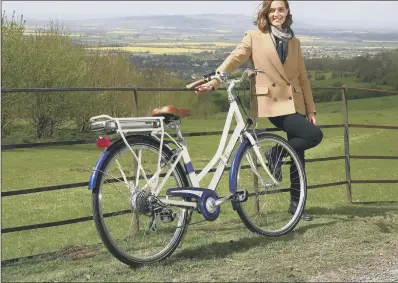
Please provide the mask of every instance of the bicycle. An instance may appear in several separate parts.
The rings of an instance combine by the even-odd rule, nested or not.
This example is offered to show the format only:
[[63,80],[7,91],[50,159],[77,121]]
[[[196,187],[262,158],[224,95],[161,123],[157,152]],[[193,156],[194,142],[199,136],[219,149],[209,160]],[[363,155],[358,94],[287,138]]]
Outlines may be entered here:
[[[228,74],[218,74],[212,73],[204,75],[203,79],[190,85],[191,89],[215,78],[228,87],[227,91],[230,106],[217,151],[205,167],[197,175],[192,164],[188,149],[179,126],[181,120],[190,114],[188,109],[179,109],[173,106],[153,110],[153,117],[115,118],[105,115],[91,117],[91,129],[100,135],[96,146],[105,148],[93,169],[89,182],[89,188],[92,192],[92,206],[94,222],[98,233],[104,245],[112,255],[125,264],[135,266],[152,263],[165,259],[173,253],[183,239],[195,211],[203,216],[203,221],[214,221],[219,217],[221,204],[229,200],[243,223],[250,231],[267,236],[280,236],[292,230],[299,221],[306,202],[306,176],[297,154],[282,137],[256,129],[257,124],[250,130],[254,123],[245,112],[238,94],[233,93],[235,86],[262,71],[246,69],[240,79],[230,79]],[[297,210],[293,213],[288,213],[287,204],[290,199],[288,193],[292,188],[282,188],[281,175],[270,170],[287,170],[285,164],[290,164],[290,174],[297,173],[300,193]],[[239,139],[240,144],[233,157],[229,174],[229,194],[219,198],[216,189]],[[218,166],[208,188],[202,188],[199,183],[218,162]],[[272,166],[273,159],[267,153],[271,149],[279,149],[280,167]],[[234,116],[237,124],[227,145],[227,137]],[[104,136],[116,134],[121,137],[112,144]],[[176,140],[165,130],[165,126],[176,131]],[[280,205],[273,202],[280,199],[285,203]],[[245,124],[240,107],[247,117]],[[291,172],[294,164],[298,172]],[[267,200],[260,206],[262,199]],[[288,157],[291,161],[282,161]]]

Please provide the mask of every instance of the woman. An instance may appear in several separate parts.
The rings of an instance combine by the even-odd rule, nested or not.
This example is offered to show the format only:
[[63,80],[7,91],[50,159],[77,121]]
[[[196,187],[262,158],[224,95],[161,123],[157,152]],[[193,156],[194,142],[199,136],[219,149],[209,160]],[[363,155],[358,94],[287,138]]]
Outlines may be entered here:
[[[323,133],[316,124],[316,111],[310,84],[306,74],[306,70],[299,40],[295,37],[291,27],[293,23],[288,1],[263,1],[257,15],[255,23],[259,29],[247,32],[237,47],[226,59],[216,71],[230,73],[250,59],[254,68],[265,71],[256,75],[254,99],[252,104],[256,111],[254,113],[259,117],[267,117],[272,124],[286,132],[289,143],[295,150],[304,166],[304,151],[318,145],[323,140]],[[272,148],[265,153],[273,172],[277,172],[275,177],[281,180],[281,162],[276,157],[277,148]],[[298,171],[291,165],[291,200],[289,211],[292,215],[296,211],[299,192],[293,181],[297,176],[293,173]],[[214,90],[218,88],[220,83],[216,80],[211,81],[198,87],[196,93],[200,95],[209,90]],[[305,210],[302,217],[305,220],[312,220],[311,216]]]

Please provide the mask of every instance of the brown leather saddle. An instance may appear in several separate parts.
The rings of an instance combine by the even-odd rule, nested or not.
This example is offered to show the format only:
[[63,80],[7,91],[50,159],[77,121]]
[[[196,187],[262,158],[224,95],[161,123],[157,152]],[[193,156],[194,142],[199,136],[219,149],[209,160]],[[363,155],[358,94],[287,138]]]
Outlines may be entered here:
[[177,108],[176,106],[172,105],[168,105],[160,108],[156,108],[152,110],[152,116],[157,117],[161,116],[165,117],[165,122],[168,123],[172,121],[174,121],[186,118],[186,117],[190,116],[190,110],[185,108]]

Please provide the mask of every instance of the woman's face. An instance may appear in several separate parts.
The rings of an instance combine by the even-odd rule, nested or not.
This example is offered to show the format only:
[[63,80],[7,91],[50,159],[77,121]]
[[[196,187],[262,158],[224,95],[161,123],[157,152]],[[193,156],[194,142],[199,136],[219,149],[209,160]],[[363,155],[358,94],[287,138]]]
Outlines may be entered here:
[[288,14],[288,9],[286,9],[284,1],[273,1],[271,4],[270,11],[268,16],[269,20],[270,23],[277,28],[282,29],[282,26],[285,21]]

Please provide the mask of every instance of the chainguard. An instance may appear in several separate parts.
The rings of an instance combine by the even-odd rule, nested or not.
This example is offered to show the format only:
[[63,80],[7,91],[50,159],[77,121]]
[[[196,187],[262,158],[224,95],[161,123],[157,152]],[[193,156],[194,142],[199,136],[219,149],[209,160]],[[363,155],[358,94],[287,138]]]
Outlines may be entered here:
[[213,221],[217,219],[219,215],[220,211],[220,205],[224,202],[230,200],[234,203],[245,202],[248,198],[248,194],[246,190],[241,191],[237,191],[228,195],[224,197],[219,198],[215,191],[208,189],[204,188],[188,187],[182,187],[180,188],[171,188],[167,190],[166,195],[191,199],[193,198],[199,202],[198,208],[205,219],[209,221]]

